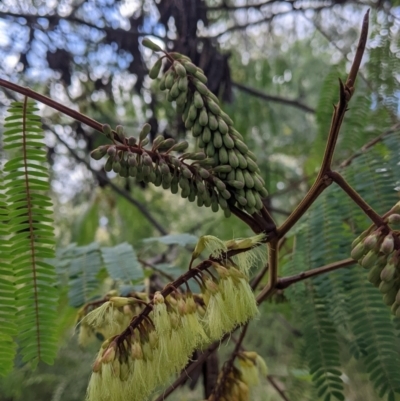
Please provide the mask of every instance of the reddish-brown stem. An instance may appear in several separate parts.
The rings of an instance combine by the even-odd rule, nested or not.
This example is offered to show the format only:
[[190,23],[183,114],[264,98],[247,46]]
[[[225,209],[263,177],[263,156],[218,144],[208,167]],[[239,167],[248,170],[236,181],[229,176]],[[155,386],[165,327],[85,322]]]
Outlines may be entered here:
[[97,131],[102,132],[102,124],[101,124],[89,117],[81,113],[59,103],[53,100],[30,89],[8,81],[0,79],[0,86],[4,87],[38,101],[54,109],[59,111],[68,116],[89,126]]
[[268,374],[267,379],[269,382],[279,394],[284,401],[290,401],[288,397],[285,394],[279,387],[275,382],[274,378],[270,375],[269,376]]
[[286,277],[279,279],[275,287],[277,289],[284,289],[295,283],[315,276],[333,271],[342,268],[351,266],[357,263],[356,261],[351,258],[349,258],[339,261],[307,271],[304,271],[295,275]]
[[362,198],[347,182],[340,173],[331,170],[328,174],[330,178],[346,192],[346,193],[372,221],[377,227],[385,225],[383,218],[379,214],[375,212],[373,208],[366,203]]

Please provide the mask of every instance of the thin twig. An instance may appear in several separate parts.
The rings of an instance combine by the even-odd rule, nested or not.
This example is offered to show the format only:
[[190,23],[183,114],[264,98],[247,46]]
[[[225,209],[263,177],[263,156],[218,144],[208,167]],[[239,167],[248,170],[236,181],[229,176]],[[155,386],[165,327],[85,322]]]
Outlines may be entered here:
[[338,269],[351,266],[357,263],[354,259],[348,258],[343,260],[332,263],[310,270],[299,273],[291,276],[280,278],[277,283],[275,289],[285,289],[291,285],[296,283],[318,275],[330,272]]
[[171,282],[172,282],[176,279],[173,276],[159,268],[153,264],[144,260],[140,258],[138,258],[138,261],[143,265],[157,272],[166,278]]
[[279,96],[270,95],[264,92],[246,85],[236,82],[232,82],[232,86],[235,87],[244,92],[264,100],[289,106],[297,108],[308,113],[315,114],[315,110],[307,105],[297,100],[284,98]]
[[279,387],[275,382],[274,377],[270,375],[267,375],[267,379],[269,382],[279,394],[284,401],[290,401],[288,397],[285,394]]

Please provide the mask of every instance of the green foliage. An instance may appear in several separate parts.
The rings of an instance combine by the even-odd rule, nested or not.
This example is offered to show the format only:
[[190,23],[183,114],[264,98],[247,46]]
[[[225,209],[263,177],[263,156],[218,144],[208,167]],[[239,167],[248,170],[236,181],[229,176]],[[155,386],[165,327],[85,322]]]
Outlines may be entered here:
[[[3,245],[6,263],[2,264],[2,282],[7,286],[0,299],[2,313],[12,312],[16,307],[15,320],[10,318],[11,324],[14,320],[18,329],[16,341],[25,362],[31,361],[34,366],[41,360],[52,364],[56,350],[56,340],[54,334],[54,326],[56,318],[57,291],[55,287],[55,268],[44,260],[54,256],[54,247],[55,243],[52,222],[52,202],[46,194],[49,188],[46,162],[40,118],[33,113],[38,109],[26,100],[22,103],[13,103],[8,110],[9,116],[5,118],[4,147],[10,158],[4,165],[3,179],[4,195],[2,195],[3,209],[7,211],[7,231],[3,229],[1,234],[9,239]],[[7,359],[3,373],[7,371],[13,354],[11,345],[10,350],[0,354],[2,358]],[[15,334],[12,326],[5,322],[2,336]],[[9,284],[12,276],[14,285],[13,292]],[[5,344],[10,343],[10,337],[4,337]]]
[[[389,310],[382,301],[382,294],[367,281],[366,272],[358,264],[352,267],[342,269],[312,279],[308,282],[300,283],[287,291],[289,297],[301,319],[309,366],[320,396],[326,397],[330,394],[338,399],[343,399],[343,386],[339,377],[341,373],[341,366],[339,348],[345,346],[350,348],[350,353],[362,362],[379,396],[388,395],[389,399],[394,399],[394,394],[400,392],[400,367],[400,357],[396,347],[395,333]],[[370,224],[360,209],[353,205],[339,187],[333,185],[323,193],[302,220],[295,237],[295,245],[291,259],[284,267],[285,273],[294,274],[322,266],[349,257],[351,240]],[[398,199],[395,188],[398,184],[397,178],[400,173],[400,131],[395,131],[385,135],[380,143],[355,157],[350,165],[341,172],[357,192],[364,197],[373,208],[382,214],[389,210]]]
[[158,242],[162,244],[169,245],[179,245],[181,246],[194,245],[198,242],[198,237],[195,236],[190,234],[184,233],[180,234],[172,234],[165,236],[151,238],[147,238],[142,242],[147,243]]

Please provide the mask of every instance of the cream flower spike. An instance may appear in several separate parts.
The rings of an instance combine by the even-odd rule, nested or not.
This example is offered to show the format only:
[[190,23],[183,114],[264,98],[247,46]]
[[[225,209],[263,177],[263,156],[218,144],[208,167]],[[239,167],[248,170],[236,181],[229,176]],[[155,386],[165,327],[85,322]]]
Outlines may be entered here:
[[263,233],[252,237],[241,239],[235,239],[228,241],[225,243],[226,247],[230,250],[242,249],[251,248],[257,245],[259,245],[264,241],[265,241],[267,236]]
[[214,236],[209,235],[205,235],[200,237],[192,254],[192,258],[190,264],[190,268],[193,261],[199,257],[201,253],[205,250],[214,257],[219,257],[222,253],[227,251],[227,247],[225,242]]

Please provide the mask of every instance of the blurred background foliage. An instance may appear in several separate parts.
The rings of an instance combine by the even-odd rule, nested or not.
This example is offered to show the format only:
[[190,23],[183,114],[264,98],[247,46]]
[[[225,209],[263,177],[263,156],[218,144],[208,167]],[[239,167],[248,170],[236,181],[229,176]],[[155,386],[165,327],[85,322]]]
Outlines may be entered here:
[[[150,122],[152,139],[158,133],[179,140],[187,136],[180,118],[146,73],[155,60],[151,52],[141,46],[142,36],[148,36],[168,50],[186,54],[206,72],[211,90],[223,101],[223,106],[257,157],[270,194],[266,202],[277,223],[287,217],[312,183],[317,173],[329,127],[333,104],[338,98],[338,78],[345,79],[354,53],[363,14],[371,7],[370,38],[353,100],[343,126],[335,158],[336,167],[348,160],[370,141],[399,124],[400,100],[400,2],[376,0],[279,1],[275,0],[3,0],[0,5],[0,77],[34,89],[103,123],[124,125],[127,132],[137,135],[143,123]],[[98,345],[81,350],[73,334],[75,307],[116,287],[123,293],[126,282],[113,279],[112,263],[104,263],[104,250],[125,243],[130,260],[135,259],[135,276],[130,284],[139,288],[168,282],[168,276],[176,277],[187,268],[189,253],[185,251],[197,236],[211,234],[227,239],[251,234],[247,226],[234,217],[228,219],[190,204],[180,197],[102,170],[103,161],[90,160],[89,152],[106,141],[104,136],[39,104],[43,118],[51,177],[58,247],[57,269],[60,286],[59,325],[60,351],[54,366],[41,366],[33,373],[17,359],[15,372],[0,380],[0,401],[40,400],[63,401],[82,400],[90,371],[90,365]],[[301,310],[302,289],[297,285],[262,306],[262,318],[252,324],[244,346],[258,351],[266,360],[271,375],[290,400],[317,400],[307,368],[303,320],[309,318]],[[352,340],[342,336],[338,348],[346,399],[354,401],[370,401],[380,399],[367,380],[367,373],[345,344]],[[282,263],[287,274],[318,266],[331,261],[321,258],[310,262],[301,255],[290,259],[294,241],[291,236],[283,249]],[[253,394],[255,400],[275,401],[282,399],[267,379]],[[341,197],[328,211],[338,217],[336,224],[343,228],[342,218],[361,219],[347,210]],[[323,223],[318,219],[325,204],[339,195],[329,192],[309,216],[317,231]],[[171,400],[197,400],[202,398],[201,384],[194,393],[185,387],[172,395]],[[0,88],[0,113],[4,116],[6,108],[17,95]],[[395,175],[386,188],[391,202],[398,200],[399,182]],[[377,149],[380,159],[390,158],[398,139]],[[150,238],[179,233],[190,234],[167,241],[143,241]],[[349,173],[356,183],[370,178],[368,169],[359,177],[356,169]],[[393,337],[393,348],[398,357],[400,324],[395,321],[396,333]],[[220,360],[233,347],[221,345]],[[318,291],[326,291],[322,279],[314,284]],[[300,226],[298,243],[309,235]],[[83,268],[93,274],[83,282]],[[342,247],[333,257],[347,256]],[[351,242],[352,234],[347,232],[346,240]],[[195,148],[194,138],[187,138]]]

